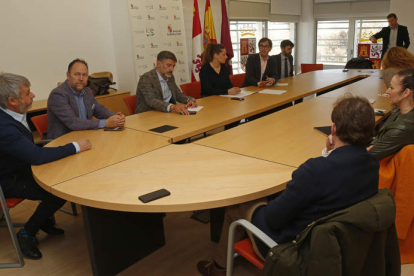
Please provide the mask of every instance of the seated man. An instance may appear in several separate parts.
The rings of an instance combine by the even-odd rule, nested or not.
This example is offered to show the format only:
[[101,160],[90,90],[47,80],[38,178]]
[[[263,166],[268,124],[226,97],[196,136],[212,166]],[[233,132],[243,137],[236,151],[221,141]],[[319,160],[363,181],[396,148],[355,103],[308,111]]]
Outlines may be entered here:
[[157,56],[157,67],[141,76],[137,85],[136,98],[136,105],[135,114],[145,112],[151,110],[157,110],[165,112],[173,112],[180,113],[184,115],[189,115],[187,108],[191,106],[194,107],[198,106],[194,98],[184,95],[175,83],[175,79],[173,73],[177,60],[174,54],[169,51],[161,51]]
[[33,142],[32,135],[26,120],[26,112],[31,106],[32,100],[35,96],[30,90],[30,83],[27,78],[17,75],[6,73],[0,74],[0,185],[7,199],[13,197],[34,200],[40,200],[41,202],[34,213],[22,229],[16,234],[23,254],[32,259],[41,259],[42,255],[37,246],[38,241],[35,236],[39,229],[51,235],[56,235],[63,234],[64,231],[53,226],[50,219],[53,214],[63,206],[66,201],[51,194],[43,189],[37,184],[32,175],[31,165],[39,165],[47,163],[87,150],[91,148],[91,144],[89,140],[84,139],[62,146],[53,148],[49,147],[39,148]]
[[244,79],[243,87],[250,86],[254,86],[263,87],[267,85],[271,86],[276,83],[278,78],[277,76],[278,74],[276,70],[276,59],[270,59],[269,53],[272,49],[272,41],[265,37],[260,40],[258,44],[259,48],[259,53],[252,55],[247,59],[245,81]]
[[281,51],[281,53],[272,57],[276,60],[276,70],[278,74],[276,77],[279,79],[286,78],[292,76],[293,76],[293,58],[292,53],[294,46],[293,42],[289,40],[283,40],[280,45]]
[[[292,173],[292,180],[288,182],[285,191],[279,196],[268,202],[264,199],[233,206],[227,208],[223,227],[214,262],[200,261],[197,266],[202,275],[225,275],[225,270],[227,255],[228,232],[230,224],[235,220],[243,218],[251,222],[278,243],[286,243],[291,241],[312,222],[327,215],[346,208],[364,200],[376,194],[378,190],[379,164],[365,149],[365,145],[371,139],[375,125],[374,112],[369,102],[365,99],[354,97],[345,97],[336,103],[332,112],[332,135],[327,140],[327,147],[323,152],[324,157],[312,158],[308,160]],[[269,249],[266,245],[249,233],[255,252],[263,261]],[[244,237],[244,230],[238,229],[235,236],[237,241]]]
[[[79,59],[75,59],[68,65],[67,79],[65,82],[53,90],[49,96],[47,107],[48,120],[47,139],[54,139],[75,130],[87,130],[108,127],[122,127],[125,122],[125,116],[119,112],[115,114],[107,109],[96,101],[90,88],[86,87],[88,79],[88,64],[83,60]],[[99,119],[101,120],[93,120],[93,116]]]

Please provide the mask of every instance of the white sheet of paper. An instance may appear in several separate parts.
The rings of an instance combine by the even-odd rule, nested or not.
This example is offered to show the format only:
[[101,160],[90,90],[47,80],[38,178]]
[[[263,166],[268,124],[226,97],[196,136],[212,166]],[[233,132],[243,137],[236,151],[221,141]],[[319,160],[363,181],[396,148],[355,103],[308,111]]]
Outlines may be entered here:
[[286,90],[274,90],[266,89],[261,91],[258,93],[265,94],[280,95],[285,93],[288,91]]
[[276,83],[275,87],[276,86],[288,86],[288,83]]
[[198,106],[196,107],[192,107],[188,108],[188,111],[193,111],[197,112],[201,110],[203,107],[204,106]]
[[221,95],[219,96],[226,97],[241,97],[243,98],[251,95],[257,92],[247,91],[242,91],[237,94],[233,95]]

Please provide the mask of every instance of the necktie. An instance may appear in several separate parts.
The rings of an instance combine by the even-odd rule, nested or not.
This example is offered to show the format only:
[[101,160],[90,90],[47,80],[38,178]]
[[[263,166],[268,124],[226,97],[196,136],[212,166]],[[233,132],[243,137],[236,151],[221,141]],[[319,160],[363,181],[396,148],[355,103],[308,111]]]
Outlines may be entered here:
[[284,64],[285,62],[284,67],[284,77],[288,77],[288,68],[287,57],[285,57],[285,61]]

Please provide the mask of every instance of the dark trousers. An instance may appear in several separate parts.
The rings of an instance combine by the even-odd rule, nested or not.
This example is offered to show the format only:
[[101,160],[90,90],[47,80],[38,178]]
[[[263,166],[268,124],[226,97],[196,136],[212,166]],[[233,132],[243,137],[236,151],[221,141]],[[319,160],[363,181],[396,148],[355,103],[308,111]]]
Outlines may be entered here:
[[42,226],[48,223],[50,219],[54,214],[57,211],[64,205],[66,201],[60,198],[55,196],[41,188],[35,181],[31,175],[25,177],[20,175],[16,180],[15,185],[15,189],[11,189],[5,192],[5,197],[8,198],[14,197],[32,200],[40,200],[41,202],[33,214],[27,222],[24,227],[26,231],[30,236],[34,236],[39,230]]

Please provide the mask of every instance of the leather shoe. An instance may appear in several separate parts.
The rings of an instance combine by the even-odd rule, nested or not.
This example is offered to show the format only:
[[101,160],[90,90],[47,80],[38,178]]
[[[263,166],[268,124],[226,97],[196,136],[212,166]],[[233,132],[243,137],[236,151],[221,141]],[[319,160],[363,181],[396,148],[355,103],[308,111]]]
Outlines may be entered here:
[[226,274],[226,269],[218,269],[214,263],[213,259],[212,261],[199,261],[197,265],[198,271],[204,276],[225,276]]
[[35,238],[37,237],[32,237],[27,235],[23,235],[22,232],[22,228],[17,234],[17,238],[22,252],[25,256],[31,259],[37,260],[42,258],[42,254],[39,250],[36,244],[37,239]]
[[66,232],[63,229],[57,228],[52,225],[47,225],[43,226],[39,229],[41,230],[49,235],[62,235]]

